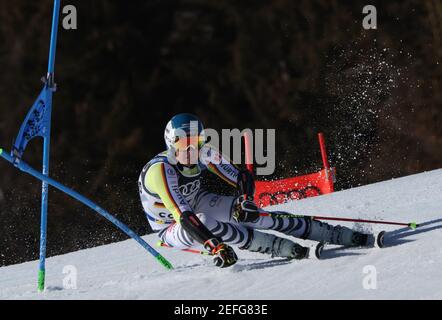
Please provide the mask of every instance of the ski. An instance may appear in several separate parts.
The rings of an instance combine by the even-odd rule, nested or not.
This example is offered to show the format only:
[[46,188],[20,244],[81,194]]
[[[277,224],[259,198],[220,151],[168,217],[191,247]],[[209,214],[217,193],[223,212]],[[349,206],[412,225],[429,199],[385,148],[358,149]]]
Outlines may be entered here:
[[306,247],[308,249],[307,253],[304,258],[300,259],[293,259],[291,260],[297,261],[301,260],[308,259],[320,260],[321,258],[322,253],[325,246],[325,244],[324,242],[320,242],[315,245]]
[[324,249],[326,245],[326,243],[324,242],[320,242],[316,245],[315,250],[315,257],[319,260],[320,260]]
[[[379,248],[385,248],[385,239],[386,231],[382,231],[371,236],[373,236],[371,240],[368,240],[367,246],[337,246],[329,250],[334,250],[334,251],[350,249]],[[325,242],[318,242],[315,247],[311,247],[310,253],[314,248],[314,255],[309,254],[309,258],[312,258],[320,260],[325,257],[322,255],[327,251],[327,247],[329,244]]]
[[386,231],[382,231],[378,233],[376,237],[376,243],[379,248],[384,248],[385,244],[384,239],[385,241],[385,235]]
[[364,246],[357,246],[353,248],[383,248],[385,244],[384,242],[385,238],[386,231],[383,230],[377,233],[371,234],[368,235],[367,244]]

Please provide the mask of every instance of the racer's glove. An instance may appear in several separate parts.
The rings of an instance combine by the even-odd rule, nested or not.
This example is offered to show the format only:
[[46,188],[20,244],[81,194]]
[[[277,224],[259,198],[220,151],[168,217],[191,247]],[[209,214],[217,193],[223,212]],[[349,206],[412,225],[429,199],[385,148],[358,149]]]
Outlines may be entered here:
[[213,255],[213,261],[216,266],[222,268],[228,267],[233,265],[237,262],[238,258],[236,254],[232,248],[226,244],[221,243],[218,239],[215,238],[208,240],[204,243],[204,247]]
[[238,173],[237,187],[239,194],[239,195],[247,197],[252,199],[253,200],[255,193],[255,181],[253,175],[253,174],[246,170],[243,170]]
[[259,211],[257,206],[251,197],[239,196],[235,201],[233,210],[232,214],[232,218],[238,223],[256,222],[259,218]]

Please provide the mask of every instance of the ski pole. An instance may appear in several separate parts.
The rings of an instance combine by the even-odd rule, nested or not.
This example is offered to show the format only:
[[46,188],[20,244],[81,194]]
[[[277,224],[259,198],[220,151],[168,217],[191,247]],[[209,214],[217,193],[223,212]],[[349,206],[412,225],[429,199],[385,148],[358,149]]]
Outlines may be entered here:
[[395,225],[406,226],[413,230],[420,226],[415,222],[406,223],[386,221],[367,220],[361,219],[344,218],[336,217],[313,216],[309,216],[292,214],[284,212],[280,214],[277,212],[264,212],[259,214],[262,216],[273,216],[283,218],[306,218],[308,217],[315,220],[330,220],[337,221],[356,222],[365,223],[382,224]]
[[[184,252],[185,252],[197,254],[203,255],[212,256],[212,254],[208,252],[192,249],[177,249]],[[157,244],[158,247],[164,247],[172,249],[174,249],[174,248],[161,241],[158,241]]]

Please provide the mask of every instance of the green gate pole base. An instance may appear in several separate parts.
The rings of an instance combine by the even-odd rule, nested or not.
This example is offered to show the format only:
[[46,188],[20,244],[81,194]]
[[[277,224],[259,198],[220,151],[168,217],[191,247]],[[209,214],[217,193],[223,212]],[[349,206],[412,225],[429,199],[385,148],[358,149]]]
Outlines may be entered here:
[[162,256],[160,255],[159,254],[156,258],[166,269],[171,270],[173,269],[173,267],[171,263]]
[[38,290],[39,292],[43,292],[45,288],[45,271],[43,270],[39,270],[38,275]]

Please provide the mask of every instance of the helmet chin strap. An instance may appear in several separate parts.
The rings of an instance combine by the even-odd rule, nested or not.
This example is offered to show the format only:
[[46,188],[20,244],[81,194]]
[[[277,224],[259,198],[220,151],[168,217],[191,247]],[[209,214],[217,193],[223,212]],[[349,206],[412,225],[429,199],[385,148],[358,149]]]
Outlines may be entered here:
[[181,172],[185,172],[186,170],[190,170],[194,169],[197,165],[194,164],[190,165],[185,165],[181,163],[178,162],[177,165],[178,170]]

